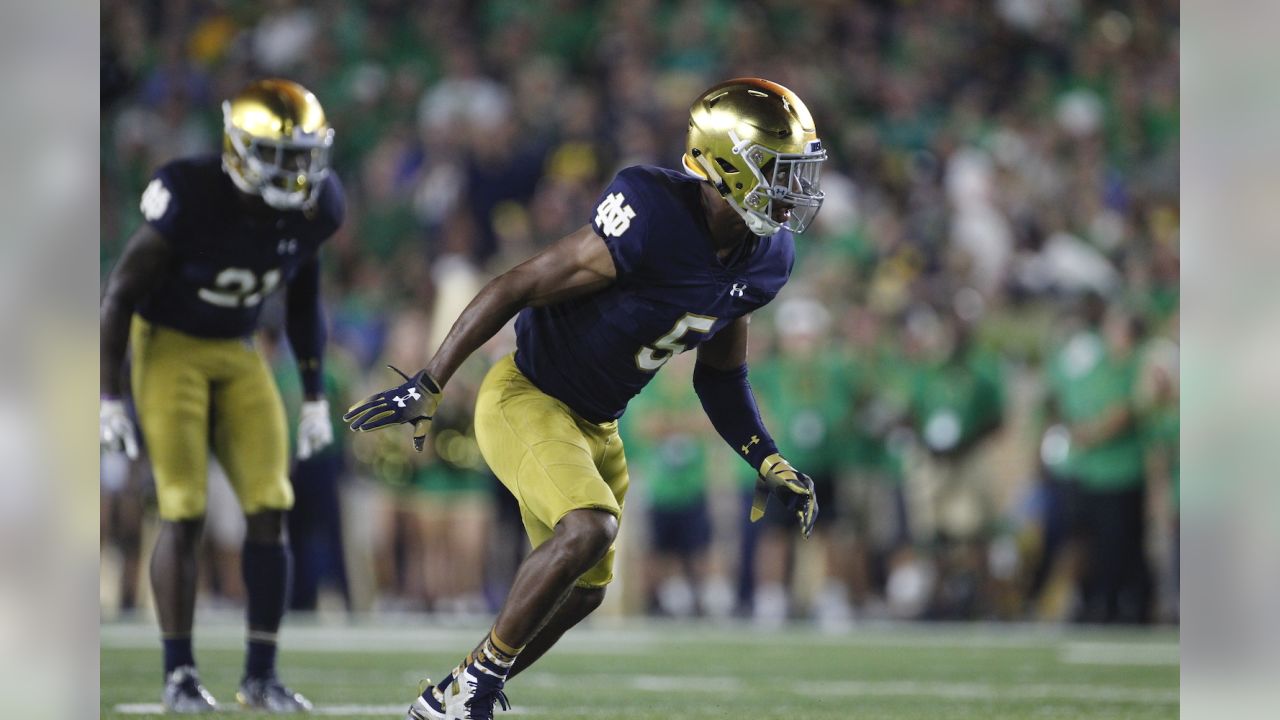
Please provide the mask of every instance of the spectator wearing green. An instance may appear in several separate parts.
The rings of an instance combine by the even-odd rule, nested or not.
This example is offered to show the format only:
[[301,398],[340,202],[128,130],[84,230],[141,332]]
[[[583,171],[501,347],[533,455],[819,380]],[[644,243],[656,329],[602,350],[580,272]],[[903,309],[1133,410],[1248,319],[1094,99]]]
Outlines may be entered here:
[[983,444],[1001,427],[1004,416],[1005,380],[1000,356],[974,340],[972,324],[952,314],[919,310],[908,323],[917,349],[912,378],[909,412],[912,427],[924,451],[921,462],[915,464],[908,475],[908,493],[915,539],[927,545],[940,540],[979,541],[985,537],[996,517],[991,467]]
[[[818,300],[793,296],[779,303],[775,316],[778,342],[776,355],[752,366],[752,383],[770,426],[778,429],[777,443],[786,450],[788,458],[812,477],[822,516],[809,542],[824,556],[824,585],[814,600],[812,615],[828,628],[846,624],[852,616],[848,598],[849,575],[847,546],[831,530],[840,523],[841,502],[836,489],[841,473],[852,461],[850,431],[853,388],[846,358],[831,342],[831,314]],[[753,614],[757,621],[774,625],[790,615],[792,575],[789,565],[794,554],[793,520],[778,504],[770,502],[763,521],[757,562],[758,582]]]
[[1155,531],[1148,536],[1156,542],[1149,557],[1158,558],[1156,566],[1158,576],[1160,619],[1176,621],[1179,613],[1180,517],[1180,425],[1179,348],[1176,341],[1178,322],[1176,311],[1164,327],[1164,331],[1145,344],[1142,350],[1142,368],[1140,372],[1138,403],[1147,474],[1147,499],[1148,517]]
[[850,393],[850,415],[843,458],[847,464],[843,498],[853,539],[848,558],[850,591],[855,605],[868,608],[881,593],[874,580],[878,568],[886,575],[911,557],[911,541],[903,494],[911,432],[906,428],[914,377],[913,366],[902,352],[895,328],[897,323],[872,310],[853,306],[843,312],[845,359],[844,379]]
[[1125,309],[1113,306],[1107,310],[1099,334],[1096,323],[1072,337],[1051,361],[1049,384],[1053,403],[1068,432],[1067,453],[1056,470],[1076,486],[1075,532],[1084,545],[1085,561],[1080,590],[1081,606],[1076,618],[1088,622],[1144,622],[1149,618],[1150,580],[1144,552],[1145,523],[1144,502],[1145,481],[1144,450],[1135,398],[1139,367],[1136,346],[1140,330],[1137,318]]
[[968,307],[975,314],[962,317],[951,309],[943,312],[917,308],[908,318],[909,342],[916,344],[909,417],[921,451],[908,466],[906,496],[913,537],[919,548],[932,552],[938,569],[940,592],[925,606],[928,616],[952,619],[967,619],[984,612],[980,590],[988,585],[986,550],[999,518],[991,440],[1004,421],[1005,380],[1000,357],[975,340],[973,323],[981,309],[956,303],[955,311]]
[[[441,407],[434,419],[424,462],[418,464],[413,475],[410,503],[416,516],[423,543],[424,578],[431,578],[425,587],[427,604],[437,611],[457,615],[484,613],[489,609],[484,592],[486,579],[484,570],[495,519],[493,492],[495,486],[476,443],[471,400]],[[489,363],[474,361],[461,367],[450,386],[463,398],[473,399]]]
[[629,471],[647,497],[649,514],[650,553],[645,557],[646,603],[650,613],[680,617],[695,615],[706,609],[699,601],[709,586],[711,525],[707,504],[709,427],[696,395],[689,391],[693,357],[692,353],[676,356],[631,403],[619,426],[627,450]]

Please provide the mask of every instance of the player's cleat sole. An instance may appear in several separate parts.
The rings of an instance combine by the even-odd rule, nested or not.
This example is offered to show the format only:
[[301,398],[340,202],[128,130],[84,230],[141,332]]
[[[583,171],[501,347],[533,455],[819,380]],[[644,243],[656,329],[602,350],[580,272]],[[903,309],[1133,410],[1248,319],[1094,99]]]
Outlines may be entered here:
[[309,712],[312,708],[312,703],[299,693],[285,686],[275,676],[263,678],[247,677],[243,679],[236,694],[237,701],[246,709],[265,711],[274,714],[292,714]]
[[217,704],[213,697],[201,684],[195,667],[187,665],[176,668],[167,676],[162,698],[164,707],[168,712],[182,714],[195,714],[217,711]]

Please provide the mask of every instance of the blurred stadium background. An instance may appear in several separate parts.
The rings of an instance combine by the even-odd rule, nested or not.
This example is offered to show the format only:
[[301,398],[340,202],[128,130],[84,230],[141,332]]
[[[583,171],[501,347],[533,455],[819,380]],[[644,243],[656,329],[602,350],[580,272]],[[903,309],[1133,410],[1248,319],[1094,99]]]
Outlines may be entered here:
[[[758,75],[778,81],[804,97],[832,154],[822,176],[827,202],[811,232],[799,239],[797,269],[783,294],[753,322],[752,379],[768,422],[787,456],[826,486],[820,532],[807,544],[779,524],[746,525],[745,510],[752,475],[706,424],[689,387],[690,362],[673,362],[628,410],[623,429],[634,480],[619,547],[619,576],[602,615],[720,619],[773,628],[813,623],[823,633],[849,633],[884,620],[1176,623],[1178,617],[1179,7],[1170,0],[1020,0],[912,2],[605,0],[407,2],[399,0],[106,2],[102,3],[101,269],[104,276],[141,218],[136,203],[153,169],[173,157],[221,149],[220,102],[254,77],[280,74],[314,90],[336,129],[334,166],[348,188],[348,222],[323,251],[326,310],[331,327],[327,382],[334,410],[388,382],[385,364],[420,367],[483,281],[588,220],[598,193],[618,169],[639,162],[678,168],[688,104],[701,89],[729,76]],[[427,454],[415,455],[404,434],[349,435],[294,474],[299,502],[290,523],[297,565],[292,607],[324,618],[419,615],[482,621],[495,609],[525,548],[516,510],[479,458],[470,426],[470,403],[485,369],[514,343],[501,334],[453,379]],[[101,606],[104,622],[150,626],[145,561],[154,528],[147,470],[103,457]],[[240,518],[229,490],[214,472],[199,605],[203,610],[240,608]],[[275,309],[262,335],[287,401],[295,411],[300,393]]]

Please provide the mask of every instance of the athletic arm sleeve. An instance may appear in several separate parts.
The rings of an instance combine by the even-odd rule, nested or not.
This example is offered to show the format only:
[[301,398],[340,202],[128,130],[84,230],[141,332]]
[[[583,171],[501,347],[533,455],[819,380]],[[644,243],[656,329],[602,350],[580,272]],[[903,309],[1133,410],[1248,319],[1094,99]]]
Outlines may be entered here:
[[734,370],[720,370],[700,361],[694,366],[693,385],[706,414],[717,431],[733,449],[757,471],[768,456],[778,452],[777,447],[764,425],[748,379],[748,367],[745,363]]
[[299,268],[298,273],[290,283],[286,299],[287,335],[298,364],[304,394],[309,399],[323,395],[323,354],[326,341],[326,333],[319,289],[319,259],[314,256]]

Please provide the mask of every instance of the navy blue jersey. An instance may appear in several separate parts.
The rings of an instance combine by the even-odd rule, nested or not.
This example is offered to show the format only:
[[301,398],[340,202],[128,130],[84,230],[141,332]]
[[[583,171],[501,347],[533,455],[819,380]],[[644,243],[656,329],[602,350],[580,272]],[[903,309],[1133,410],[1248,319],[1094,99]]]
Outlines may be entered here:
[[719,259],[706,223],[699,178],[651,166],[635,166],[622,170],[602,195],[591,224],[612,253],[618,280],[602,292],[548,306],[524,309],[517,318],[517,366],[538,388],[562,401],[589,422],[604,422],[621,416],[629,400],[643,388],[672,354],[696,347],[736,319],[769,303],[787,281],[794,262],[793,237],[787,229],[754,241],[726,260]]
[[210,155],[177,160],[161,167],[143,194],[141,206],[145,219],[167,239],[172,250],[172,263],[156,288],[136,308],[145,320],[203,338],[232,338],[250,335],[256,326],[264,298],[292,279],[300,266],[315,255],[320,244],[337,230],[344,218],[345,202],[340,181],[331,172],[319,189],[315,205],[309,212],[250,207],[221,167],[220,156]]

